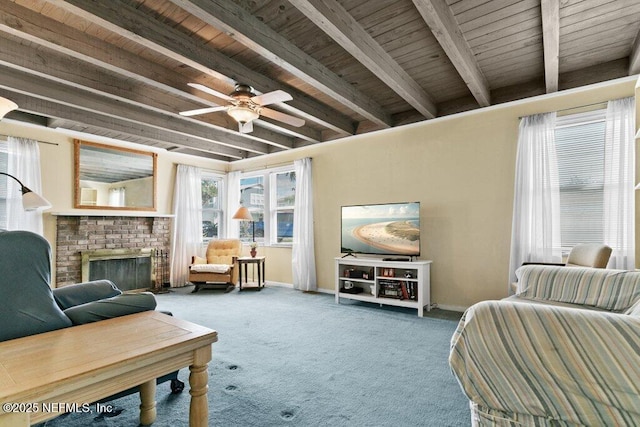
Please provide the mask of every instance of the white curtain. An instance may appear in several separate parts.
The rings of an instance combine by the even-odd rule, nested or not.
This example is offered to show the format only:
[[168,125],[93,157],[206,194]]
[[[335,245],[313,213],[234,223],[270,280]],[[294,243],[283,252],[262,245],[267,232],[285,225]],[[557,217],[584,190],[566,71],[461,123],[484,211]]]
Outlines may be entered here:
[[634,180],[635,172],[635,99],[631,97],[608,102],[605,129],[604,202],[604,243],[612,247],[613,251],[607,268],[630,270],[635,269],[635,230],[634,226],[635,218]]
[[178,165],[175,185],[173,205],[174,220],[171,259],[170,282],[172,287],[180,287],[185,285],[188,280],[188,266],[193,255],[199,255],[202,242],[202,214],[201,177],[200,169],[194,166]]
[[125,206],[125,197],[126,193],[125,192],[126,190],[123,186],[118,188],[109,188],[109,206],[116,207],[120,207]]
[[516,169],[509,278],[509,283],[516,281],[515,270],[527,261],[546,262],[562,262],[561,248],[559,183],[555,141],[555,112],[524,117],[520,122],[516,164]]
[[[23,138],[8,137],[8,159],[7,172],[17,178],[27,187],[36,193],[42,195],[41,184],[40,154],[37,141]],[[19,184],[12,179],[7,177],[7,230],[27,230],[43,235],[43,219],[41,210],[25,211],[22,204],[22,194]]]
[[292,262],[293,288],[305,291],[313,291],[317,290],[314,241],[313,199],[311,158],[304,158],[294,161],[294,168],[296,176],[296,183],[293,228]]
[[227,185],[226,222],[226,238],[239,238],[239,220],[232,219],[232,217],[240,207],[240,183],[241,171],[232,171],[227,176]]

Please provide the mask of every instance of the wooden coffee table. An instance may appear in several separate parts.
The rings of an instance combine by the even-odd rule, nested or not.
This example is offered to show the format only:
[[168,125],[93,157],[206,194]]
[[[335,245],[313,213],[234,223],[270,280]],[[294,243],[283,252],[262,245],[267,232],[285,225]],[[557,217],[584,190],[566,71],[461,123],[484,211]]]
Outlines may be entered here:
[[207,364],[211,359],[211,344],[217,341],[216,331],[154,311],[150,311],[16,339],[0,343],[0,427],[26,426],[53,418],[65,412],[85,411],[97,401],[140,384],[140,424],[147,425],[154,423],[156,416],[155,392],[156,378],[187,366],[190,370],[189,382],[191,395],[189,425],[206,427],[208,423],[208,404],[207,400],[208,382]]

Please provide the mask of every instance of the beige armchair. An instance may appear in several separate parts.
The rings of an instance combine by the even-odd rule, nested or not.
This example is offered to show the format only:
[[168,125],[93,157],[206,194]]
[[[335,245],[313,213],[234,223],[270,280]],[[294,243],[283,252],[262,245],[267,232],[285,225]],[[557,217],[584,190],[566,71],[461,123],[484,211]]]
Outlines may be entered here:
[[613,248],[603,244],[591,243],[589,244],[578,244],[572,248],[567,259],[566,266],[580,266],[596,268],[606,268]]
[[204,285],[227,284],[226,292],[233,290],[238,280],[239,272],[238,268],[237,258],[241,256],[242,246],[240,240],[236,239],[229,239],[225,240],[211,240],[207,248],[205,258],[197,256],[192,256],[192,262],[189,268],[188,280],[195,285],[194,293],[199,291]]

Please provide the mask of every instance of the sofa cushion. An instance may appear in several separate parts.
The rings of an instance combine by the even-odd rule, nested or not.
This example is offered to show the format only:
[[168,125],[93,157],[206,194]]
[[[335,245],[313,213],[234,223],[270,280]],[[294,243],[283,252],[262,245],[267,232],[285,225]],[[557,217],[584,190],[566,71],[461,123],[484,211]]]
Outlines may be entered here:
[[527,265],[519,268],[516,272],[518,283],[516,295],[521,298],[550,301],[594,307],[610,311],[622,312],[632,306],[640,297],[640,272],[582,267],[564,267],[537,265]]
[[50,260],[50,247],[47,241],[40,235],[26,231],[6,231],[0,233],[0,325],[0,341],[46,332],[71,326],[71,322],[55,303],[50,286],[51,265]]
[[231,267],[230,265],[222,264],[193,264],[190,268],[192,272],[218,273],[221,274],[228,273]]

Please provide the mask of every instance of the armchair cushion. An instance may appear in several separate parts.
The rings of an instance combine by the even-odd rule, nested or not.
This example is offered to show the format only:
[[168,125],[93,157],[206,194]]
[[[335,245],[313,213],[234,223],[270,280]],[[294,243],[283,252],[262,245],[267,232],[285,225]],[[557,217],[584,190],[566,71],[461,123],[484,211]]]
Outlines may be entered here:
[[84,324],[93,322],[155,309],[156,305],[156,301],[154,295],[149,292],[140,292],[142,293],[122,294],[108,298],[73,306],[64,310],[64,314],[72,321],[74,325]]
[[217,273],[221,274],[228,273],[232,266],[233,265],[219,264],[192,264],[190,267],[191,271],[196,272],[202,272]]
[[53,294],[56,302],[61,309],[65,310],[72,307],[106,298],[110,298],[122,294],[122,293],[111,280],[96,280],[88,282],[75,284],[53,289]]
[[192,259],[192,264],[207,264],[207,259],[202,257],[197,256],[193,256]]

